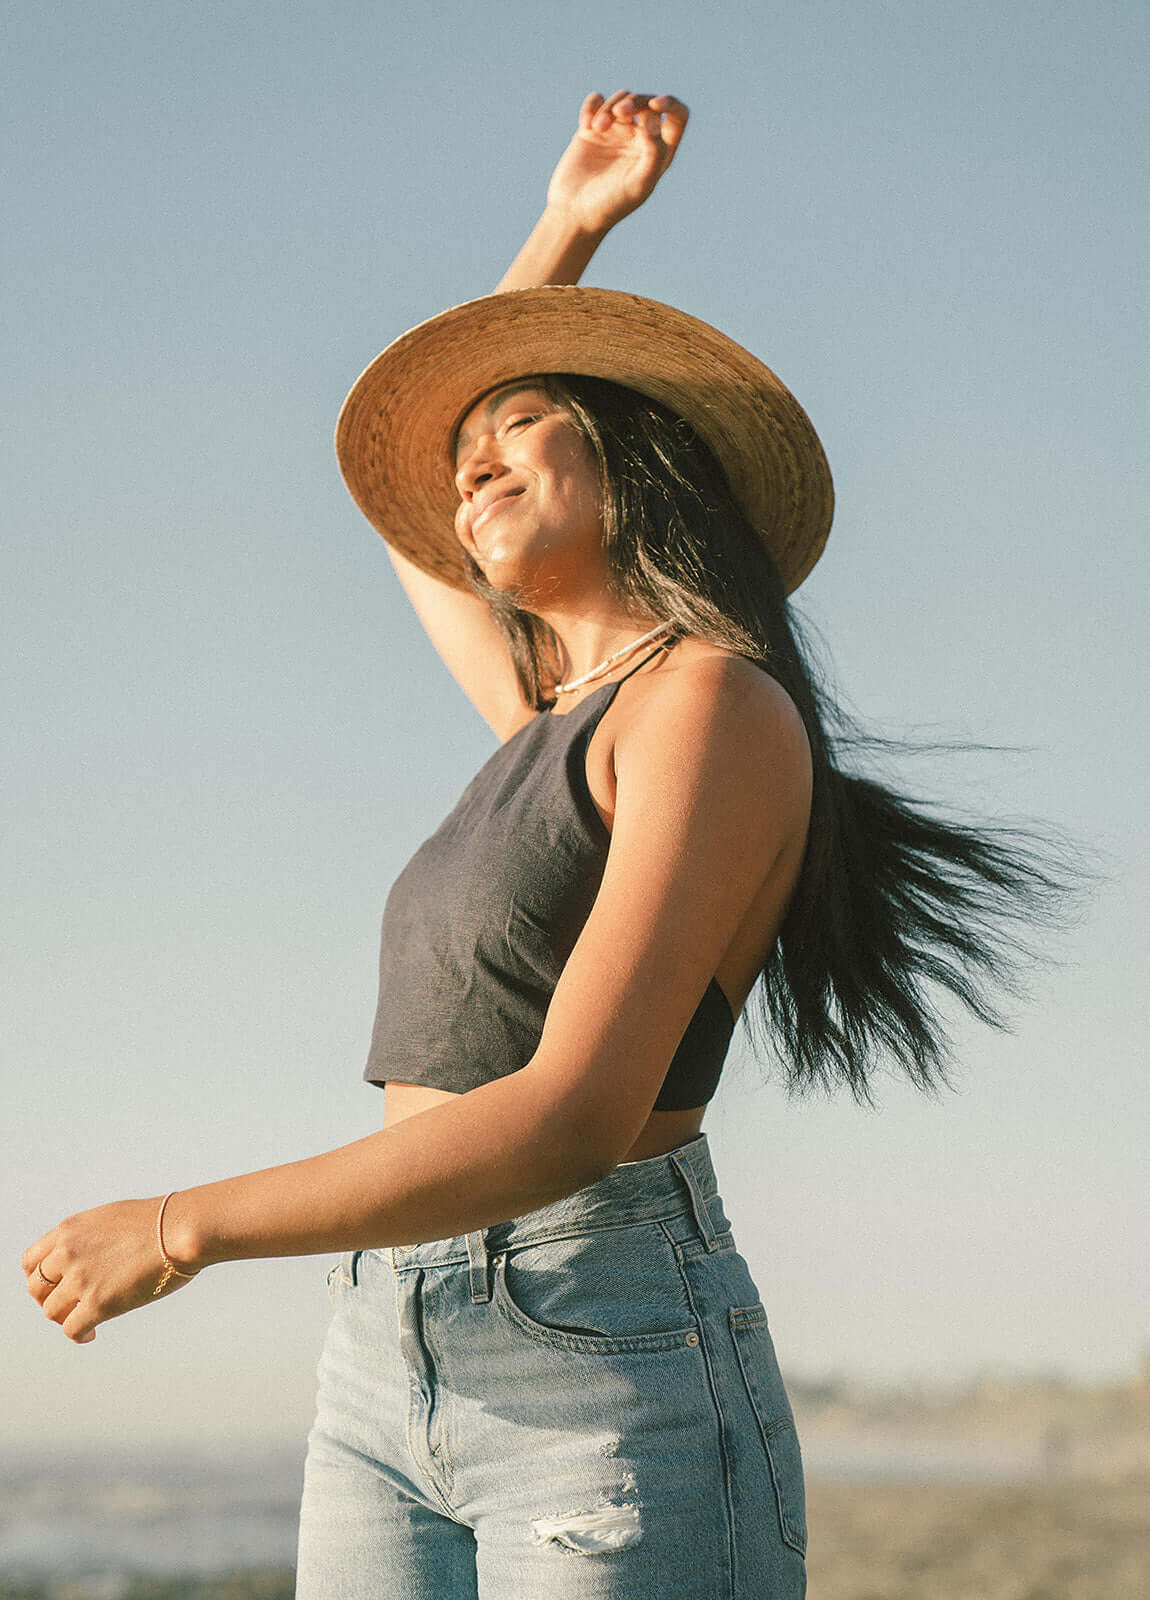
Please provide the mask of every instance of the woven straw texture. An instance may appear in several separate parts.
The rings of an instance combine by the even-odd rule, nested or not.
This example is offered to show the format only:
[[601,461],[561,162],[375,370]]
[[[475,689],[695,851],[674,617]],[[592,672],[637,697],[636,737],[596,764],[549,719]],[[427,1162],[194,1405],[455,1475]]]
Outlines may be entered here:
[[466,585],[452,519],[457,505],[452,458],[453,434],[464,414],[483,394],[513,379],[536,373],[563,372],[612,379],[661,402],[691,423],[721,461],[734,493],[774,558],[788,592],[793,591],[816,563],[825,543],[833,514],[833,482],[818,437],[800,405],[770,369],[713,327],[659,302],[616,291],[568,286],[507,291],[457,306],[403,334],[370,364],[347,395],[336,429],[336,451],[341,471],[356,503],[381,535],[423,569],[459,587]]

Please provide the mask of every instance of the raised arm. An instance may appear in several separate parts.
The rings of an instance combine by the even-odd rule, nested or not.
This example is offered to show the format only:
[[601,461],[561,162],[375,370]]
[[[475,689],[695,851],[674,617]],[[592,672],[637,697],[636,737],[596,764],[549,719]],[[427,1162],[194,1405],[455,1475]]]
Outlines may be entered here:
[[525,244],[497,286],[498,291],[552,284],[576,284],[608,231],[649,197],[673,158],[690,115],[685,104],[668,95],[650,97],[619,90],[607,100],[596,92],[587,96],[581,108],[577,130],[551,177],[544,211]]
[[[687,107],[670,95],[650,96],[620,91],[608,98],[591,93],[582,104],[576,132],[552,175],[542,216],[496,289],[500,290],[577,283],[602,239],[614,225],[644,202],[668,167],[681,140],[688,117]],[[426,573],[389,545],[389,557],[427,633],[457,682],[501,739],[509,738],[533,713],[523,697],[500,630],[484,600]]]

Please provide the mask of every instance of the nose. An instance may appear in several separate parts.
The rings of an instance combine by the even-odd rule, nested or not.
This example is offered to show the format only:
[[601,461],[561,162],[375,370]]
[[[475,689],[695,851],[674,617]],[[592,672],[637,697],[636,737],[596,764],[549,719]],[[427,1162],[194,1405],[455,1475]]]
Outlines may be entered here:
[[486,433],[474,439],[458,463],[455,475],[455,484],[461,501],[469,501],[480,487],[501,474],[504,468],[498,458],[495,435]]

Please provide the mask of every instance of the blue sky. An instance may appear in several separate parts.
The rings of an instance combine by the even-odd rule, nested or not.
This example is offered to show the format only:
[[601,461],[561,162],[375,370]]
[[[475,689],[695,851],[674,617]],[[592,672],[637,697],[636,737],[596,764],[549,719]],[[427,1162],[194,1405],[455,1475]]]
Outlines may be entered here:
[[1009,751],[911,762],[905,781],[985,816],[1042,818],[1100,854],[1107,879],[1003,1037],[958,1023],[959,1092],[936,1104],[893,1082],[872,1114],[844,1100],[793,1102],[737,1057],[706,1120],[736,1236],[761,1285],[785,1369],[799,1375],[960,1377],[991,1366],[1120,1378],[1150,1340],[1146,1319],[1147,762],[1146,184],[1140,137],[1149,49],[1140,5],[759,4],[643,10],[541,3],[523,14],[451,2],[420,15],[388,4],[31,7],[10,19],[3,89],[7,357],[2,387],[5,835],[4,1075],[6,1106],[3,1312],[13,1436],[33,1438],[57,1418],[75,1440],[296,1434],[306,1428],[327,1306],[322,1259],[218,1268],[176,1299],[107,1326],[92,1347],[73,1348],[24,1301],[18,1251],[63,1214],[107,1199],[165,1191],[344,1144],[380,1125],[383,1097],[359,1081],[374,1004],[377,922],[390,881],[493,747],[491,736],[436,660],[336,472],[330,439],[342,395],[377,349],[414,322],[491,288],[532,222],[586,91],[675,91],[693,108],[685,145],[658,196],[606,242],[586,280],[679,304],[743,341],[781,374],[816,421],[835,473],[838,507],[827,555],[799,594],[856,712],[887,733],[1009,746]]

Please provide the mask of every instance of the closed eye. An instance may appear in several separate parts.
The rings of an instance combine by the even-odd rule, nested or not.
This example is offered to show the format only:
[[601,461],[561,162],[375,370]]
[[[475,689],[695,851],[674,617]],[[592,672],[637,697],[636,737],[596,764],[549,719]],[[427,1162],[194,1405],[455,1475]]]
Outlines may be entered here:
[[526,415],[514,417],[505,424],[505,428],[509,430],[532,423],[538,419],[538,414],[530,414]]

